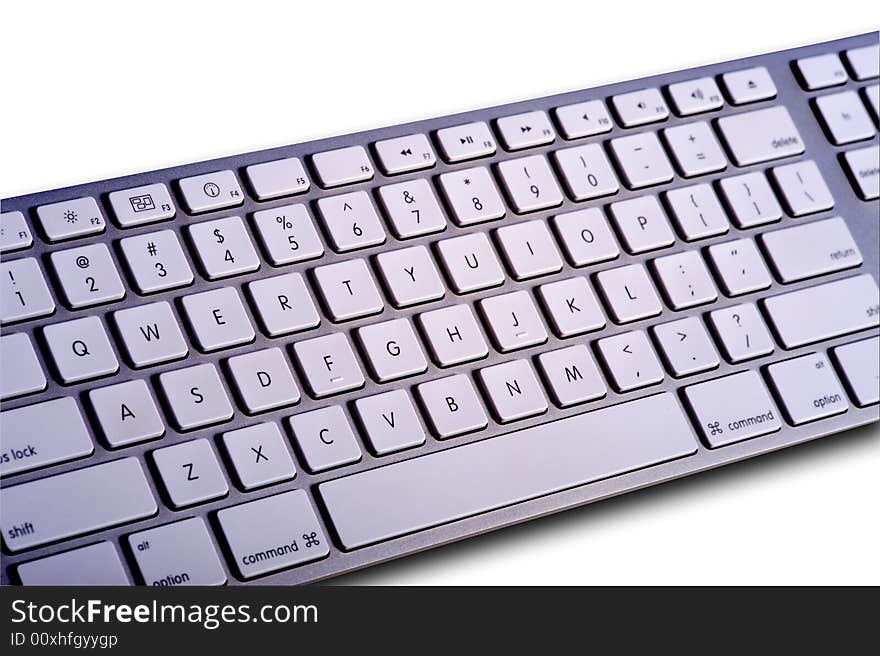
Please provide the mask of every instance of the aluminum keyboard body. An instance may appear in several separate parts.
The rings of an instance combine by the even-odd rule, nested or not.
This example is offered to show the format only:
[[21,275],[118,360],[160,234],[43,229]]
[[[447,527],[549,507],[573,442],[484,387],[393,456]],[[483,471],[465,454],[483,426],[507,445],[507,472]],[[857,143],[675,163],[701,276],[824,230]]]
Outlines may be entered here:
[[[318,580],[467,537],[878,421],[878,404],[857,405],[832,349],[878,336],[876,321],[828,340],[787,347],[777,329],[772,331],[772,352],[734,363],[722,349],[717,367],[676,378],[665,360],[661,382],[626,390],[612,379],[596,341],[643,329],[659,353],[653,327],[690,316],[708,322],[708,312],[759,302],[785,293],[864,275],[880,280],[880,202],[861,198],[847,174],[845,152],[878,145],[875,115],[872,135],[837,147],[817,114],[816,99],[850,90],[862,95],[878,78],[807,91],[796,73],[796,60],[878,44],[873,34],[496,107],[3,200],[2,213],[22,211],[33,235],[33,245],[4,254],[3,262],[32,257],[40,261],[57,308],[53,315],[3,325],[3,335],[28,334],[47,378],[46,389],[3,401],[4,412],[59,398],[73,397],[86,420],[79,439],[93,442],[72,460],[2,477],[3,492],[50,476],[134,457],[143,465],[142,497],[119,511],[134,521],[81,535],[11,550],[4,520],[2,582],[21,583],[26,562],[97,543],[104,559],[108,543],[120,559],[119,580],[174,583],[174,575],[151,577],[141,568],[136,552],[147,540],[130,540],[132,535],[192,518],[205,518],[205,527],[188,523],[186,532],[216,549],[198,580],[236,584],[296,584]],[[436,242],[462,235],[486,232],[497,252],[495,229],[594,207],[608,213],[610,204],[701,184],[724,179],[808,160],[815,162],[833,199],[833,207],[795,218],[787,204],[782,219],[745,229],[732,223],[725,233],[686,242],[676,228],[672,244],[632,254],[615,223],[618,257],[579,268],[564,256],[561,270],[518,281],[505,269],[503,284],[456,295],[441,264],[445,293],[442,299],[398,309],[382,286],[382,312],[334,323],[323,303],[319,326],[269,338],[245,288],[249,283],[285,273],[301,273],[318,306],[313,268],[362,257],[378,281],[374,255],[423,244],[437,263]],[[716,301],[676,311],[663,293],[661,314],[624,323],[615,320],[604,298],[605,328],[561,338],[537,302],[548,336],[543,343],[501,353],[475,307],[483,300],[523,289],[533,298],[537,286],[584,275],[601,300],[596,277],[604,271],[650,262],[651,281],[658,287],[654,259],[693,250],[705,255],[711,246],[841,216],[863,259],[859,266],[782,283],[776,261],[768,287],[731,297],[711,270],[718,292]],[[483,497],[472,509],[466,501],[445,510],[452,521],[433,526],[410,507],[414,530],[362,525],[354,514],[369,512],[370,506],[349,508],[338,496],[359,492],[361,486],[335,483],[363,472],[480,442],[516,439],[516,431],[542,426],[547,442],[574,456],[601,457],[568,442],[572,430],[614,429],[624,438],[634,431],[612,420],[571,424],[571,418],[633,401],[650,411],[655,402],[643,400],[664,393],[687,417],[693,449],[679,445],[644,462],[627,460],[581,478],[551,475],[534,483],[545,495],[512,489],[509,503],[485,495],[481,481],[466,481],[450,471],[450,481],[475,487]],[[535,211],[514,212],[517,199],[506,195],[504,219],[462,226],[452,219],[448,203],[442,206],[449,223],[443,231],[400,240],[391,229],[377,197],[373,199],[388,236],[384,243],[348,250],[329,234],[316,209],[320,199],[425,178],[439,199],[438,176],[474,167],[487,167],[500,190],[496,164],[536,155],[546,156],[564,193],[560,204]],[[577,202],[563,185],[551,153],[580,145],[602,144],[607,153],[609,140],[707,121],[718,136],[717,121],[771,107],[786,107],[803,143],[803,154],[737,167],[730,144],[724,146],[725,169],[684,179],[676,168],[672,181],[631,189],[612,157],[620,184],[617,193]],[[603,397],[562,408],[545,388],[546,412],[502,424],[475,383],[487,415],[486,428],[438,440],[412,390],[414,386],[460,373],[479,381],[477,370],[518,359],[536,363],[539,355],[576,344],[587,344],[608,385]],[[780,429],[768,434],[726,443],[711,439],[684,388],[741,372],[756,372],[771,390],[768,366],[809,354],[827,355],[848,396],[846,412],[794,425],[774,391]],[[361,362],[365,382],[354,389],[318,398],[292,365],[301,399],[278,409],[247,414],[229,376],[229,358],[278,346],[289,365],[293,343],[340,332],[347,335]],[[425,342],[426,371],[384,383],[364,358],[354,331],[385,321],[405,319],[414,326],[420,313],[462,303],[472,306],[489,344],[486,357],[446,368],[438,367]],[[164,435],[111,448],[99,430],[87,391],[127,381],[145,381],[159,407]],[[47,349],[46,326],[84,317],[102,317],[119,367],[117,373],[65,384]],[[159,301],[168,301],[182,331],[187,357],[134,369],[107,314]],[[206,362],[215,365],[229,393],[232,417],[189,432],[175,429],[159,376]],[[105,243],[125,285],[124,296],[94,307],[71,309],[48,265],[53,252]],[[118,246],[120,239],[161,230],[176,232],[194,276],[190,284],[148,296],[135,292]],[[625,128],[614,111],[611,130],[584,138],[564,139],[552,110],[597,99],[609,107],[611,97],[651,88],[660,89],[670,113],[664,120]],[[382,455],[366,444],[352,403],[394,389],[408,391],[427,438],[423,443]],[[241,470],[235,473],[221,435],[264,422],[275,422],[295,467],[296,477],[248,489]],[[775,98],[734,105],[725,86],[722,108],[684,117],[675,112],[666,88],[673,84],[722,74],[764,66],[776,87]],[[226,287],[236,287],[255,334],[240,345],[205,351],[186,319],[183,296]],[[321,258],[273,267],[255,231],[253,213],[293,204],[306,204],[324,248]],[[212,281],[195,255],[191,224],[232,216],[241,216],[256,251],[258,268]],[[220,464],[220,491],[205,502],[177,503],[163,481],[157,449],[204,438]],[[359,456],[318,471],[302,448],[294,449],[288,418],[328,407],[339,407],[352,428]],[[107,220],[101,231],[75,239],[49,243],[35,208],[80,197],[95,198]],[[164,182],[176,207],[176,218],[122,229],[107,200],[113,192]],[[265,515],[283,524],[286,512],[311,508],[315,515],[298,523],[296,552],[278,556],[278,569],[258,564],[267,554],[243,564],[241,554],[265,553],[257,532],[272,529],[235,508],[265,498]],[[234,172],[244,193],[241,205],[191,215],[181,197],[179,180],[226,170]],[[308,192],[257,202],[244,167],[294,157],[307,164]],[[364,146],[374,170],[370,180],[324,188],[311,156],[351,146]],[[491,126],[496,144],[494,155],[449,164],[437,142],[437,131],[479,121]],[[373,143],[413,134],[425,135],[437,157],[430,167],[386,176]],[[495,121],[533,111],[543,111],[553,120],[557,135],[551,143],[509,151]],[[43,512],[69,512],[65,504],[88,503],[86,493],[62,498],[42,496]],[[131,480],[130,459],[99,480]],[[529,468],[520,462],[510,469],[529,479]],[[19,512],[9,495],[3,514]],[[113,496],[113,488],[90,491],[90,495]],[[273,509],[277,499],[289,502],[282,510]],[[499,485],[499,479],[487,476],[485,486]],[[435,461],[451,467],[454,457]]]

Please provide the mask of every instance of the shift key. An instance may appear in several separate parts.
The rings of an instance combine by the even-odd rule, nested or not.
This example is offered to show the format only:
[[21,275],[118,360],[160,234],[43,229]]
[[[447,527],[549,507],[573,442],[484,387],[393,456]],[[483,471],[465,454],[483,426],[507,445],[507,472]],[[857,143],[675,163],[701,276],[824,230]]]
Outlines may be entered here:
[[804,152],[804,145],[801,137],[786,108],[781,106],[777,106],[753,112],[737,114],[719,119],[717,125],[726,144],[738,166],[745,166],[800,154]]
[[4,488],[0,492],[0,506],[3,510],[0,522],[4,544],[9,551],[15,552],[155,515],[158,508],[140,462],[133,456]]

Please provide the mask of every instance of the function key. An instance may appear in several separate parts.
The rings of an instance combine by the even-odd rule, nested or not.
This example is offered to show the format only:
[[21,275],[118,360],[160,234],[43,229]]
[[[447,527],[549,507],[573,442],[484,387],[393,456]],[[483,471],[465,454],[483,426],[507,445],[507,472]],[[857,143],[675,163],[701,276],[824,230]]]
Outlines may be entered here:
[[436,158],[426,136],[422,134],[414,134],[392,139],[376,142],[374,147],[384,170],[388,176],[416,170],[433,167],[436,163]]
[[827,133],[833,143],[837,145],[842,145],[872,138],[875,133],[874,125],[864,106],[855,91],[850,90],[822,96],[815,100],[816,105]]
[[190,213],[195,214],[240,205],[245,199],[234,173],[230,170],[224,170],[182,179],[178,183],[185,203]]
[[167,187],[162,183],[158,183],[109,193],[108,198],[118,224],[124,228],[132,227],[173,218],[175,214],[175,209]]
[[485,122],[476,122],[442,129],[437,131],[436,136],[444,157],[450,163],[455,163],[481,157],[493,155],[496,151],[495,141],[489,128]]
[[555,139],[555,132],[546,113],[542,111],[535,111],[498,119],[496,124],[505,146],[508,150],[513,151],[552,143]]
[[0,214],[0,253],[5,253],[11,251],[30,247],[33,242],[33,236],[28,226],[23,213],[19,211],[13,211]]
[[262,201],[307,192],[310,185],[303,165],[299,158],[295,157],[257,164],[246,167],[245,171],[248,181],[256,199]]
[[612,122],[604,103],[600,100],[594,100],[556,108],[554,113],[565,139],[575,139],[608,132],[612,129]]
[[757,67],[728,73],[722,75],[722,79],[731,102],[736,105],[745,104],[773,98],[777,95],[776,87],[766,68],[762,67]]
[[880,76],[880,45],[872,45],[853,49],[846,51],[845,56],[854,79],[859,80],[863,80]]
[[311,156],[311,160],[321,185],[326,188],[330,188],[369,180],[373,178],[374,172],[366,151],[363,146],[353,146],[349,147],[323,152]]
[[664,120],[669,116],[669,110],[658,89],[650,88],[613,96],[611,100],[618,118],[624,127],[633,127]]
[[714,79],[710,77],[696,79],[669,85],[668,92],[677,113],[681,116],[686,116],[720,109],[723,105],[722,95]]
[[795,63],[805,89],[810,90],[815,90],[843,84],[847,81],[848,76],[836,52],[800,59]]
[[66,201],[40,206],[36,211],[42,228],[48,240],[54,242],[103,232],[106,226],[106,222],[101,211],[93,197],[83,197]]

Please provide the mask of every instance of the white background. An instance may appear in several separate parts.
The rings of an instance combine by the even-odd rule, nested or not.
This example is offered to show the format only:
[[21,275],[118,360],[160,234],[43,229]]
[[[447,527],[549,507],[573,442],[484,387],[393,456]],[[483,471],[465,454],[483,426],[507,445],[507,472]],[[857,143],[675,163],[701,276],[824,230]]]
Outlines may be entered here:
[[[359,3],[177,2],[5,3],[2,34],[2,149],[0,153],[0,195],[9,196],[498,104],[831,39],[876,29],[879,17],[874,3],[851,0],[830,11],[810,3],[726,2],[512,2]],[[338,582],[385,584],[715,584],[880,583],[878,511],[880,492],[880,431],[875,427],[786,451],[367,570]]]

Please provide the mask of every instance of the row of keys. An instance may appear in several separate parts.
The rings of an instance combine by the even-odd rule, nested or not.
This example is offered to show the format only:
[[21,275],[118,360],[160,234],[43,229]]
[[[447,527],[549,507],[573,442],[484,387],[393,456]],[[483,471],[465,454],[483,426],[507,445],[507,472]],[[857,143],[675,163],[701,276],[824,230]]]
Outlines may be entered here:
[[[718,126],[739,166],[802,153],[802,141],[784,107],[776,107],[769,110],[723,118]],[[654,132],[610,140],[610,148],[630,188],[639,188],[672,180],[672,169]],[[726,160],[707,122],[700,122],[663,130],[663,136],[681,173],[685,178],[726,169]],[[520,160],[525,177],[512,173],[521,167],[509,161],[498,166],[517,212],[553,207],[563,200],[543,157]],[[36,212],[48,241],[61,241],[102,232],[107,224],[94,198],[85,197],[38,207]],[[602,184],[596,181],[607,176],[608,165],[600,146],[596,145],[554,152],[569,192],[576,201],[618,191],[616,181]],[[175,217],[174,204],[165,185],[159,183],[111,193],[108,198],[121,227],[132,227]],[[245,198],[234,173],[228,170],[181,179],[178,184],[189,212],[198,213],[238,206]],[[309,190],[306,173],[297,157],[246,167],[246,173],[256,197],[263,200]],[[313,155],[323,187],[331,187],[369,179],[374,177],[365,148],[358,146]],[[850,120],[851,113],[837,105],[851,101],[849,94],[842,98],[822,97],[822,111],[841,143],[872,136],[874,130],[868,119],[868,134],[861,116]],[[499,125],[519,124],[519,138],[509,137],[504,141],[514,150],[555,140],[555,133],[543,111],[499,120]],[[494,151],[494,144],[484,123],[438,131],[439,138],[449,140],[443,151],[455,162],[470,158],[471,151],[460,148],[479,142],[481,149]],[[416,169],[434,164],[434,156],[423,134],[377,143],[377,152],[396,153],[398,158],[421,152]],[[4,213],[2,223],[4,251],[29,247],[33,240],[22,212]],[[443,180],[468,179],[464,172],[440,175],[440,183],[462,224],[467,224],[454,184],[446,184]],[[619,107],[641,107],[647,102],[635,93],[617,97]],[[317,205],[339,203],[341,210],[355,208],[345,200],[323,198]],[[365,209],[373,208],[364,191],[350,196],[359,199]],[[528,172],[528,162],[534,160],[540,179],[532,180]],[[390,165],[397,173],[406,169],[404,161]],[[847,116],[845,125],[830,117]],[[597,122],[610,124],[606,117],[598,117]],[[542,183],[545,188],[545,198],[540,198]],[[376,244],[385,238],[375,234]],[[493,212],[503,216],[503,208]]]
[[[3,518],[4,544],[13,552],[62,539],[155,515],[158,509],[140,463],[135,458],[126,458],[3,489],[0,495],[7,511]],[[296,490],[226,508],[218,512],[217,519],[240,575],[246,578],[325,557],[329,552],[329,545],[305,492]],[[219,585],[225,583],[226,576],[204,520],[193,518],[131,534],[127,539],[143,580],[147,585]],[[129,583],[117,552],[107,541],[24,564],[17,569],[22,582],[31,585],[57,581],[59,572],[65,571],[65,580],[118,585]],[[51,499],[64,499],[72,503],[68,512],[57,513]],[[114,495],[96,495],[95,490],[114,489]]]
[[[480,441],[318,484],[318,493],[344,549],[354,549],[490,509],[631,470],[694,453],[696,446],[685,418],[669,394],[665,393],[559,420],[560,431],[547,431],[545,425],[522,429],[512,436]],[[783,426],[775,406],[758,372],[748,371],[684,388],[684,395],[708,444],[713,448],[778,431]],[[768,366],[767,377],[791,424],[797,425],[846,412],[849,406],[835,373],[824,354],[816,353]],[[517,361],[479,371],[480,384],[503,381],[509,400],[496,402],[495,410],[516,418],[539,413],[544,401],[526,362]],[[875,355],[878,342],[877,337],[832,349],[847,384],[858,380],[867,394],[859,402],[880,397],[876,357],[867,365],[856,360],[859,355]],[[474,407],[469,379],[459,375],[443,389],[459,413],[465,412],[479,430],[479,407]],[[564,359],[569,380],[579,382],[591,372],[582,362]],[[536,459],[544,460],[553,453],[553,466],[535,468],[528,464]],[[630,335],[621,337],[633,354],[640,345]],[[639,428],[646,419],[651,422],[650,443]],[[587,348],[580,345],[565,350],[585,353]],[[500,461],[509,463],[501,475],[496,463]],[[450,482],[462,494],[448,495]],[[577,438],[584,434],[594,436],[590,441]],[[411,480],[421,481],[413,488]]]
[[[877,326],[879,290],[870,275],[862,275],[765,299],[764,308],[784,347],[790,348]],[[72,398],[62,398],[3,412],[5,457],[1,473],[8,475],[89,455],[94,449],[81,413]],[[109,446],[117,448],[163,436],[166,430],[146,383],[136,380],[92,390],[87,397]],[[203,364],[160,374],[157,383],[177,428],[184,431],[229,421],[234,412],[215,365]],[[161,478],[174,507],[184,507],[227,495],[228,486],[208,441],[202,439],[157,449],[153,455]],[[227,365],[234,390],[249,415],[296,404],[301,397],[280,348],[272,348],[231,358]],[[290,416],[286,423],[308,470],[318,472],[359,461],[362,455],[353,431],[339,405]],[[222,439],[243,488],[251,489],[295,477],[295,470],[275,426],[227,432]],[[456,375],[416,385],[415,390],[435,435],[442,439],[485,428],[487,419],[467,376]],[[354,406],[373,451],[380,455],[423,444],[425,436],[407,394],[397,390],[358,400]],[[544,413],[549,407],[529,361],[515,360],[476,371],[497,422],[505,423]],[[336,334],[296,343],[292,349],[313,395],[320,397],[363,386],[364,379],[345,336]],[[580,344],[538,355],[536,361],[555,402],[563,408],[606,396],[606,387],[587,347]],[[636,330],[597,340],[594,348],[617,392],[628,392],[663,381],[663,368],[644,330]],[[651,331],[668,368],[676,378],[717,368],[720,360],[700,319],[690,317],[655,326]],[[441,366],[485,357],[487,348],[468,306],[453,306],[418,317]],[[548,338],[535,308],[524,291],[484,300],[481,308],[497,348],[504,352],[542,343]],[[773,353],[773,340],[753,303],[711,311],[706,317],[728,361],[736,363]],[[393,379],[426,370],[425,360],[408,369],[393,360],[401,356],[405,361],[422,352],[407,321],[400,319],[362,329],[360,339],[375,376],[385,366]],[[595,326],[581,326],[578,332],[601,328],[604,322],[587,287],[563,290],[573,295],[560,298],[570,314],[593,312]],[[872,377],[868,371],[854,393],[858,403],[871,398]],[[254,469],[247,460],[256,451],[258,465],[264,458],[268,466]]]
[[[870,276],[860,276],[769,298],[763,304],[785,348],[791,348],[877,325],[877,287]],[[779,277],[791,282],[861,264],[857,248],[841,219],[830,219],[761,235]],[[45,327],[44,336],[57,371],[66,384],[114,374],[119,365],[99,317],[88,317]],[[117,311],[113,317],[133,365],[145,366],[185,358],[188,351],[168,302]],[[251,414],[298,403],[301,395],[279,348],[232,357],[227,366],[244,409]],[[185,297],[182,304],[197,344],[206,352],[251,342],[255,334],[234,288],[222,288]],[[158,379],[181,431],[231,419],[233,410],[210,365],[162,374]],[[365,379],[345,335],[335,334],[294,343],[293,352],[311,394],[319,398],[362,387]],[[374,377],[382,383],[424,372],[428,365],[408,320],[398,319],[361,328],[355,332]],[[422,313],[416,317],[437,364],[444,367],[484,358],[489,351],[468,305],[458,305]],[[480,300],[478,306],[497,350],[505,353],[546,342],[548,335],[529,293],[520,291]],[[556,332],[563,338],[603,328],[606,321],[585,279],[574,278],[539,286],[536,291]],[[641,264],[600,272],[595,279],[610,312],[619,324],[659,315],[661,303]],[[714,301],[718,294],[698,253],[691,251],[654,260],[651,264],[669,307],[683,309]],[[738,362],[771,353],[774,343],[753,304],[712,311],[708,316],[730,362]],[[714,245],[708,253],[719,273],[758,288],[769,286],[769,275],[750,240]],[[29,339],[21,334],[3,336],[3,356],[21,367],[3,377],[3,396],[14,396],[44,389],[46,381]],[[107,437],[114,446],[162,435],[164,431],[151,400],[141,414],[148,418],[135,436]],[[693,372],[692,363],[671,367],[676,376]],[[611,374],[621,391],[627,389],[611,364]],[[740,278],[745,260],[751,262],[746,281]],[[706,368],[718,366],[709,349]],[[276,298],[292,310],[286,292]],[[303,287],[303,296],[316,320],[314,309]],[[816,308],[829,309],[829,313],[816,315]]]
[[[3,490],[4,502],[14,495],[53,495],[86,477],[89,482],[113,480],[114,489],[126,489],[119,503],[82,504],[90,509],[61,519],[47,516],[3,519],[7,545],[16,550],[151,515],[157,510],[139,465],[131,458]],[[777,430],[780,425],[758,376],[749,372],[685,388],[685,394],[710,445],[716,447]],[[846,400],[826,359],[820,355],[801,357],[769,366],[767,373],[791,423],[797,425],[846,411]],[[224,478],[215,474],[216,458],[205,439],[175,445],[154,452],[157,469],[176,508],[226,495]],[[222,440],[245,488],[287,480],[296,474],[275,425],[264,425],[225,433]],[[447,437],[485,427],[485,418],[468,379],[459,375],[418,385],[416,391],[438,437]],[[512,421],[546,411],[546,402],[529,363],[519,360],[484,368],[477,373],[498,421]],[[537,360],[558,404],[564,406],[604,396],[605,392],[588,350],[579,345],[540,355]],[[610,374],[616,387],[624,389],[622,376],[626,375],[640,387],[662,379],[647,354],[652,353],[641,330],[598,341],[596,350],[606,364],[617,358],[633,358],[632,363],[616,365]],[[876,347],[876,338],[835,348],[835,360],[846,373],[846,381],[858,406],[877,402],[875,359],[868,357]],[[289,422],[300,449],[310,432],[320,444],[332,445],[349,429],[340,410],[327,409],[295,416]],[[36,406],[49,420],[76,426],[83,422],[72,400],[62,399]],[[791,293],[787,295],[822,294],[826,300],[854,290],[837,287],[862,283],[869,275]],[[3,424],[11,429],[12,452],[20,453],[17,442],[22,438],[19,417],[10,415]],[[698,321],[690,318],[670,324],[670,335],[698,338],[684,322]],[[325,460],[315,471],[354,461],[339,455],[339,447],[333,446],[336,460]],[[373,408],[376,419],[394,417],[395,405],[390,406],[379,403]],[[43,449],[59,448],[49,443],[32,444],[41,438],[32,435],[29,449],[34,456]],[[411,411],[404,393],[399,390],[370,398],[370,404],[381,396],[403,396],[404,406]],[[245,463],[256,454],[255,463],[273,462],[267,471]],[[178,488],[178,480],[201,481],[189,488]],[[78,438],[67,435],[66,443],[75,444]],[[32,511],[30,504],[11,504]],[[358,414],[364,413],[364,403],[358,402]],[[304,455],[311,469],[316,463]],[[190,370],[214,367],[203,364]]]
[[[103,215],[94,198],[85,197],[37,207],[37,214],[48,241],[60,241],[102,232],[106,226]],[[174,218],[176,209],[165,184],[156,183],[110,193],[108,200],[120,226],[126,228]],[[233,172],[224,170],[181,179],[177,184],[188,211],[194,214],[239,206],[244,201],[244,194]],[[257,200],[267,200],[309,191],[309,183],[305,168],[297,157],[247,166],[244,173]],[[365,148],[360,145],[311,155],[311,161],[321,186],[329,188],[371,180],[374,172]],[[375,143],[375,150],[386,173],[391,175],[432,167],[437,160],[425,135],[414,134]],[[512,151],[552,143],[557,135],[545,111],[534,111],[498,119],[496,124],[505,147]],[[495,142],[485,122],[440,129],[436,136],[446,159],[452,163],[494,154]],[[624,127],[632,127],[667,118],[668,110],[664,100],[655,88],[613,96],[611,102]],[[589,101],[556,109],[556,115],[567,139],[593,135],[611,130],[611,120],[601,101]],[[718,108],[722,102],[719,89],[710,78],[672,85],[669,90],[680,113],[687,115]],[[722,75],[732,102],[739,104],[775,97],[776,90],[765,69],[759,68]],[[22,215],[5,218],[10,237],[4,240],[4,250],[27,247],[26,227],[21,229]]]
[[[74,310],[123,299],[126,291],[106,244],[96,244],[52,253],[50,260],[66,303]],[[147,294],[190,285],[194,277],[175,232],[167,230],[122,239],[119,246],[138,293]],[[190,225],[193,244],[205,277],[213,280],[256,270],[261,264],[243,224],[237,216]],[[375,257],[377,267],[395,305],[404,307],[444,297],[444,284],[424,246],[381,253]],[[382,311],[382,303],[362,260],[354,260],[314,269],[315,280],[332,320],[342,321]],[[484,233],[437,241],[436,253],[454,290],[461,294],[501,284],[505,275]],[[560,271],[562,258],[545,222],[532,221],[497,229],[498,244],[512,276],[519,281]],[[656,196],[646,196],[610,204],[609,215],[627,252],[638,254],[669,246],[674,242],[673,230]],[[570,263],[580,267],[616,258],[620,251],[599,207],[554,216],[552,223]],[[39,266],[32,257],[2,264],[3,323],[11,323],[54,313],[55,304]],[[258,229],[273,264],[282,264],[318,256],[324,251],[303,205],[273,216],[255,216]],[[681,235],[689,241],[726,233],[730,229],[726,213],[711,186],[704,184],[669,191],[663,198]],[[720,181],[719,188],[739,227],[751,227],[780,219],[783,212],[763,174],[753,173]],[[788,209],[795,217],[832,208],[833,200],[814,162],[804,161],[771,170]],[[308,311],[300,315],[303,321],[290,328],[301,329],[318,325],[317,314],[309,302]],[[301,283],[294,283],[286,296],[300,304],[308,295]],[[284,321],[266,320],[270,336],[286,333]],[[272,288],[271,280],[289,280],[283,276],[250,284],[252,290]],[[826,242],[851,253],[850,242],[835,238]],[[724,279],[726,289],[735,290],[742,287]],[[839,265],[853,261],[842,256],[833,262]],[[261,308],[259,314],[273,316],[279,313]]]
[[[813,56],[796,60],[796,66],[804,88],[811,91],[844,84],[849,78],[837,53],[828,53],[821,55]],[[874,45],[848,50],[844,54],[853,78],[858,82],[880,76],[880,46]]]
[[[78,309],[120,300],[126,291],[106,244],[91,245],[52,253],[50,260],[67,306]],[[195,279],[177,236],[171,229],[122,239],[118,244],[136,291],[146,294],[187,286]],[[240,217],[228,217],[190,225],[187,230],[204,277],[215,280],[258,270],[261,261]],[[325,252],[305,205],[298,204],[255,213],[253,221],[270,262],[277,266],[318,258]],[[385,242],[387,236],[374,206],[365,191],[322,199],[317,206],[332,245],[341,253]],[[419,180],[379,188],[378,195],[395,232],[402,238],[444,230],[446,219],[427,181]],[[35,259],[27,258],[2,264],[3,324],[52,314],[56,305]],[[674,237],[656,196],[647,196],[610,204],[610,215],[630,253],[639,253],[671,245]],[[451,203],[457,222],[466,225],[505,216],[504,204],[486,169],[479,168],[441,175],[440,186]],[[727,216],[710,184],[700,184],[667,192],[662,196],[683,237],[689,241],[725,233],[729,228]],[[744,229],[781,219],[783,212],[763,173],[756,172],[719,180],[718,187],[735,223]],[[542,155],[505,162],[498,172],[516,208],[524,211],[561,201],[561,194]],[[834,201],[815,163],[808,160],[770,169],[789,214],[800,216],[833,208]],[[606,239],[594,240],[598,231],[604,236],[602,212],[597,207],[553,218],[567,253],[575,267],[617,257],[616,245]],[[585,184],[600,193],[617,188],[617,181],[601,151],[586,153],[593,145],[575,149],[579,162],[590,167]],[[849,152],[845,158],[868,198],[876,197],[877,171],[871,164],[877,147]],[[543,230],[512,226],[497,231],[506,251],[505,235],[536,232],[536,239],[544,239]],[[528,269],[517,272],[517,256],[508,257],[516,279],[531,277]],[[569,151],[558,152],[557,161],[565,170],[579,163],[562,156]],[[581,224],[590,240],[586,245],[573,231]],[[451,244],[464,243],[446,239],[440,246],[441,258]],[[533,249],[526,236],[512,240]],[[549,263],[526,266],[551,267],[544,274],[560,267]],[[378,256],[380,262],[394,256],[385,253]],[[585,248],[594,254],[580,255]]]
[[[322,558],[329,553],[329,545],[306,494],[298,489],[219,511],[217,520],[241,577],[249,578]],[[135,502],[124,507],[107,503],[85,504],[61,522],[59,517],[33,511],[25,516],[3,517],[7,544],[13,551],[155,513],[155,502],[146,487],[138,489],[144,474],[132,459],[126,459],[51,478],[49,486],[41,481],[4,490],[4,502],[13,496],[36,500],[46,494],[73,491],[70,485],[84,482],[106,484],[109,479],[126,491],[135,492]],[[144,583],[155,585],[220,585],[227,580],[211,535],[202,518],[193,518],[131,534],[125,537]],[[716,448],[778,430],[781,426],[775,407],[758,373],[748,371],[685,388],[685,397],[709,446]],[[795,425],[845,412],[848,404],[827,358],[820,352],[771,365],[766,375],[788,418]],[[109,542],[102,542],[20,565],[17,572],[25,585],[56,582],[59,571],[73,571],[71,582],[128,584],[118,551]],[[383,524],[381,536],[361,519],[355,521],[338,501],[340,496],[378,504],[377,489],[371,473],[323,484],[319,490],[345,548],[352,548],[422,527],[398,508],[393,528]],[[859,406],[877,402],[877,372],[872,370],[877,337],[835,348],[832,353],[850,389],[861,390],[854,395]],[[621,444],[634,410],[651,403],[651,416],[667,425],[673,418],[660,395],[565,420],[586,428],[585,421],[596,435],[608,434],[608,421],[616,425],[615,444]],[[482,461],[469,457],[453,466],[437,462],[462,453],[459,449],[380,470],[383,490],[392,489],[399,470],[415,463],[461,473],[461,465]],[[451,510],[419,485],[421,514],[426,507],[432,514],[431,525],[441,522]],[[676,446],[663,442],[663,453],[654,455],[657,462],[693,452],[693,444]],[[600,454],[606,460],[614,454],[631,453],[632,449],[614,450],[610,444],[586,460],[594,464]],[[469,451],[491,449],[492,462],[505,440],[465,447]],[[252,440],[241,445],[259,461],[266,443]],[[631,469],[636,463],[615,462],[615,471]],[[279,544],[289,544],[297,548],[266,550]],[[45,505],[36,503],[15,507],[37,508]],[[541,435],[540,448],[546,450],[546,437]],[[262,432],[277,438],[277,429]],[[358,494],[351,497],[351,485],[356,485]],[[583,462],[584,458],[568,458],[567,462]],[[467,470],[461,481],[473,480]],[[386,508],[387,498],[375,508]],[[521,438],[516,448],[525,448]]]

